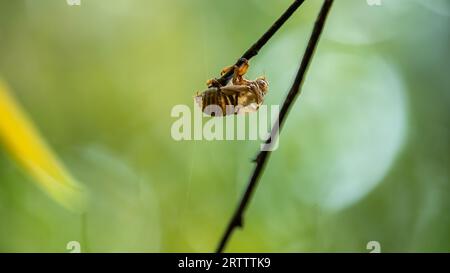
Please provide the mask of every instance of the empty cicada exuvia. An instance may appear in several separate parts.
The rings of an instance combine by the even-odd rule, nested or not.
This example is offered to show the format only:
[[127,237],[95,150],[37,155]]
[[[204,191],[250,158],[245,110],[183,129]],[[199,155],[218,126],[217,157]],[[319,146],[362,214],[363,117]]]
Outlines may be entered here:
[[233,77],[226,85],[222,86],[213,79],[208,81],[209,88],[195,96],[195,102],[197,103],[204,113],[213,116],[218,116],[251,112],[256,112],[262,103],[268,90],[268,83],[264,76],[260,77],[253,81],[243,78],[249,67],[248,61],[244,59],[241,66],[236,66],[236,65],[224,68],[221,73],[223,75],[233,69]]

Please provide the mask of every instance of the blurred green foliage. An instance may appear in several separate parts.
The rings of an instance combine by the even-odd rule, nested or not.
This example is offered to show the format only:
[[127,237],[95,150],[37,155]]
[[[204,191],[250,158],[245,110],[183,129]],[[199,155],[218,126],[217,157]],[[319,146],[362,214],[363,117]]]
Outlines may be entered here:
[[[0,76],[7,81],[40,130],[77,179],[90,189],[90,202],[86,213],[79,215],[66,211],[37,188],[4,149],[0,147],[0,252],[66,252],[67,241],[79,241],[83,251],[100,252],[143,251],[152,252],[213,251],[245,185],[252,168],[250,161],[259,147],[258,141],[174,141],[170,135],[172,106],[179,104],[192,105],[193,94],[203,89],[207,79],[218,75],[221,68],[234,62],[272,23],[291,1],[129,0],[105,1],[81,0],[81,6],[68,6],[65,0],[19,1],[1,0],[0,5]],[[382,6],[370,6],[363,0],[337,0],[309,72],[300,98],[291,112],[281,136],[279,149],[273,154],[246,214],[244,229],[235,232],[227,251],[280,252],[366,251],[366,243],[373,240],[381,242],[381,251],[450,251],[449,145],[450,133],[449,22],[450,6],[446,0],[382,0]],[[279,104],[289,88],[321,2],[308,0],[252,61],[249,75],[251,79],[264,73],[271,82],[266,104]]]

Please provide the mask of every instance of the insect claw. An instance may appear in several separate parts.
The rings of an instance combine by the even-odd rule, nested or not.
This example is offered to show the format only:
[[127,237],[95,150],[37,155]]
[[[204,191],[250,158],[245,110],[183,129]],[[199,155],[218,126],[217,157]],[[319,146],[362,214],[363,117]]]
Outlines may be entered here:
[[245,58],[240,58],[238,61],[238,62],[243,64],[248,63],[248,60]]
[[234,70],[234,65],[230,65],[232,66],[228,66],[224,68],[223,68],[220,74],[222,76],[233,70]]
[[222,85],[219,82],[216,78],[214,78],[207,80],[207,82],[206,83],[208,87],[219,87]]

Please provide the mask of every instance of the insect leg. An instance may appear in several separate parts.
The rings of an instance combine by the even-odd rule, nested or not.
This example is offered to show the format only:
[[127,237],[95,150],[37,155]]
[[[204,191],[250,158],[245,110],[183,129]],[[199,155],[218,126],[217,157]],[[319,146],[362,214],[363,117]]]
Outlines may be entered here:
[[247,59],[241,59],[243,63],[238,67],[238,71],[237,72],[239,76],[242,76],[246,74],[248,70],[249,66],[249,63]]
[[220,72],[221,76],[222,76],[229,72],[230,71],[232,71],[233,70],[235,66],[233,65],[225,67],[221,70],[221,74]]
[[206,81],[207,86],[211,88],[213,87],[217,87],[221,86],[221,85],[216,78],[213,78]]
[[220,89],[220,92],[224,93],[226,95],[238,95],[242,93],[248,92],[250,91],[250,87],[246,85],[232,85],[228,86],[222,87]]
[[248,71],[249,65],[248,61],[246,59],[242,59],[242,64],[239,66],[234,66],[233,80],[232,81],[234,85],[244,85],[248,83],[248,81],[243,77],[246,73]]

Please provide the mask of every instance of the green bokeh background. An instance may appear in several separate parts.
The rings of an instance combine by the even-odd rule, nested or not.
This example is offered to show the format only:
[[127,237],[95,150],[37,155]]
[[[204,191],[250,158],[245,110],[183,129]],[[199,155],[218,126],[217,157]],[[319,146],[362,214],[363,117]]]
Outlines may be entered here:
[[[192,107],[193,92],[203,90],[207,79],[216,76],[223,67],[232,63],[264,32],[289,4],[290,0],[215,1],[207,0],[104,0],[81,0],[81,6],[70,6],[63,0],[0,0],[0,76],[8,83],[43,135],[70,170],[90,190],[90,202],[84,215],[72,214],[53,201],[33,183],[4,147],[0,145],[0,252],[67,252],[66,243],[79,240],[83,252],[208,252],[214,250],[252,170],[251,160],[259,149],[259,141],[174,141],[170,133],[175,118],[170,115],[173,105],[184,104]],[[300,97],[291,112],[280,139],[280,147],[272,156],[245,216],[245,228],[234,233],[227,250],[238,252],[368,252],[365,245],[370,241],[379,241],[383,252],[450,251],[449,147],[450,133],[449,23],[450,5],[447,0],[381,0],[381,6],[370,6],[363,0],[336,0]],[[280,104],[291,83],[322,0],[308,0],[251,62],[250,78],[265,74],[271,84],[266,104]]]

